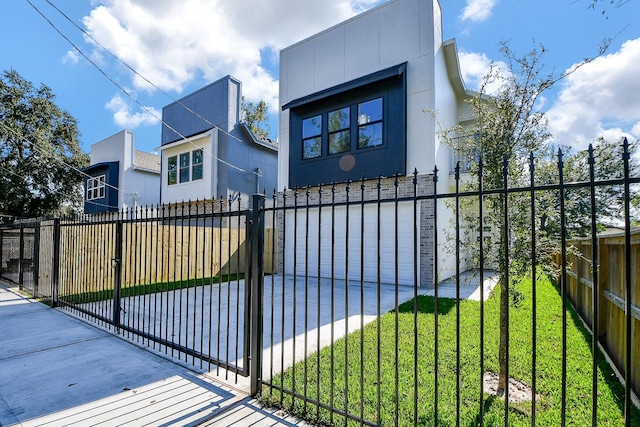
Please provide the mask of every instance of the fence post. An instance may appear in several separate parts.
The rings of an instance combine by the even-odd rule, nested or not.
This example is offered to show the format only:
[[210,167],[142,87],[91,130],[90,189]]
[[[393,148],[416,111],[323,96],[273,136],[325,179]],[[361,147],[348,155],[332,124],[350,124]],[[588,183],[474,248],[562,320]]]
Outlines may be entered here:
[[39,252],[40,250],[40,242],[41,224],[41,220],[34,224],[34,232],[33,255],[33,267],[32,271],[33,291],[34,296],[39,296],[39,276],[40,266],[39,268],[40,256]]
[[59,293],[59,280],[60,268],[59,264],[60,260],[60,230],[61,226],[59,218],[55,218],[54,221],[53,244],[53,264],[52,281],[51,300],[52,307],[56,307],[58,303]]
[[20,224],[19,243],[19,252],[18,259],[19,257],[18,265],[19,273],[18,277],[19,289],[22,290],[24,289],[24,270],[23,266],[24,262],[23,263],[24,257],[24,228],[23,224]]
[[251,299],[250,311],[251,319],[250,364],[249,370],[250,378],[250,393],[253,397],[261,391],[262,366],[263,324],[262,326],[263,307],[264,263],[264,216],[265,196],[260,194],[253,195],[253,209],[250,214],[249,242],[250,246],[250,269],[248,278],[249,282]]
[[116,272],[114,272],[115,278],[113,300],[113,325],[116,330],[119,328],[120,324],[121,300],[122,274],[122,255],[123,233],[123,224],[122,219],[118,219],[116,224],[115,247],[115,252],[114,257],[112,260],[112,266]]

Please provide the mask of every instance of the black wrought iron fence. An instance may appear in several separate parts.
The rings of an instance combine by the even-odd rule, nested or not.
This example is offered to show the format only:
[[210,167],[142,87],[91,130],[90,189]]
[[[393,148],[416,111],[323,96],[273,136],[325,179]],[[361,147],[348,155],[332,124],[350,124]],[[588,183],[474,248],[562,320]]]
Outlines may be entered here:
[[[19,262],[18,282],[35,295],[139,343],[221,374],[250,375],[252,394],[307,418],[334,425],[561,425],[640,424],[640,414],[632,402],[639,389],[640,328],[636,254],[632,250],[632,190],[640,178],[629,176],[628,153],[624,154],[624,177],[565,183],[560,160],[557,183],[543,185],[537,181],[532,156],[527,184],[512,184],[505,171],[503,188],[485,188],[481,178],[471,187],[462,186],[469,179],[458,169],[454,175],[418,174],[283,191],[268,198],[256,194],[251,210],[225,200],[198,202],[39,222],[33,225],[33,287],[24,284],[29,263]],[[607,294],[623,314],[616,313],[618,353],[603,334],[602,318],[581,320],[570,302],[569,259],[577,255],[588,260],[593,275],[583,300],[590,300],[591,313],[601,313],[603,285],[599,268],[615,269],[621,285]],[[615,249],[618,262],[604,264],[597,236],[597,191],[613,188],[622,209],[622,236]],[[566,239],[577,218],[568,217],[566,204],[585,192],[591,249],[577,254]],[[10,258],[29,259],[25,224],[0,228],[2,278]],[[540,243],[545,240],[557,243],[557,274],[549,276],[539,267],[548,261],[549,249]],[[500,369],[499,350],[500,331],[507,331],[506,366]],[[529,223],[529,233],[515,233],[512,222]],[[501,311],[499,291],[501,284],[510,303]],[[512,384],[498,393],[500,374]],[[524,266],[528,272],[522,277],[516,274]]]
[[37,254],[35,250],[38,230],[38,223],[28,222],[19,222],[4,227],[0,229],[0,247],[2,248],[0,252],[0,277],[6,280],[19,284],[20,288],[33,293],[37,285]]
[[241,207],[242,201],[217,200],[192,202],[59,219],[38,223],[38,248],[24,249],[34,238],[27,238],[22,228],[2,228],[3,257],[7,260],[18,258],[4,254],[21,253],[24,260],[30,252],[38,253],[39,287],[29,287],[27,278],[31,270],[25,262],[12,273],[2,271],[29,293],[136,342],[202,368],[215,369],[218,374],[248,375],[249,312],[248,308],[249,288],[245,285],[247,241],[247,210]]
[[[468,178],[458,170],[451,177],[419,174],[289,190],[274,195],[266,210],[279,234],[273,236],[271,260],[282,275],[265,277],[262,322],[263,351],[259,383],[263,401],[284,408],[301,417],[332,425],[563,425],[640,424],[640,413],[633,402],[640,389],[639,376],[640,322],[635,316],[639,305],[636,256],[631,254],[631,188],[640,182],[640,177],[623,176],[611,179],[565,182],[561,154],[555,184],[539,184],[532,155],[529,174],[523,169],[524,184],[515,185],[508,180],[506,159],[503,188],[485,188],[481,178],[471,187],[462,186]],[[622,354],[617,355],[618,365],[606,361],[612,350],[594,322],[581,320],[569,301],[567,271],[569,265],[567,235],[577,219],[568,216],[566,205],[582,192],[587,192],[587,219],[596,255],[598,251],[596,193],[601,188],[619,188],[625,250],[624,263],[612,267],[624,276],[619,305],[626,307],[620,325]],[[506,367],[500,368],[499,345],[501,330],[506,331]],[[591,284],[590,304],[599,305],[598,281]],[[513,230],[516,217],[529,231],[522,235]],[[449,179],[449,191],[437,192],[437,182]],[[499,287],[509,301],[501,312]],[[503,227],[489,226],[488,216],[492,216]],[[552,264],[551,247],[557,251],[557,266]],[[591,269],[599,269],[598,257],[591,259]],[[501,375],[511,385],[500,390]]]

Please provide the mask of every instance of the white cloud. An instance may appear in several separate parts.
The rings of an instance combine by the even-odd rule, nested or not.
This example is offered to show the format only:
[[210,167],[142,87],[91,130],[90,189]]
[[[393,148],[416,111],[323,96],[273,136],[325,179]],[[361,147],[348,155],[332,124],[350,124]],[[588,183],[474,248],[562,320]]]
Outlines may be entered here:
[[497,4],[498,0],[467,0],[467,3],[462,12],[459,18],[463,21],[481,22],[487,20],[491,16],[493,9]]
[[[506,73],[508,69],[507,65],[501,61],[493,61],[487,57],[485,53],[480,53],[460,51],[459,56],[460,66],[463,79],[468,89],[476,91],[480,90],[482,86],[484,77],[487,75],[492,65],[498,69],[500,73]],[[496,93],[499,88],[499,82],[491,82],[486,85],[484,92],[488,94]]]
[[634,140],[640,137],[640,79],[636,76],[640,75],[640,39],[626,41],[617,52],[603,56],[581,67],[564,81],[556,101],[548,112],[550,128],[557,140],[561,143],[583,149],[590,143],[601,136],[611,140],[617,140],[624,136]]
[[79,62],[80,56],[76,50],[69,50],[63,58],[62,61],[65,64],[69,63],[73,64],[77,64]]
[[[277,105],[278,89],[277,76],[272,76],[262,63],[261,50],[267,56],[285,46],[346,19],[364,10],[383,2],[382,0],[244,0],[239,2],[222,0],[103,0],[83,20],[88,32],[104,46],[126,63],[161,89],[180,93],[187,84],[197,78],[214,81],[229,74],[243,81],[243,93],[250,100],[263,99],[273,106]],[[154,92],[154,88],[138,76],[131,76],[134,88]]]
[[120,127],[127,129],[134,129],[139,126],[145,124],[154,124],[159,122],[158,118],[161,118],[161,112],[151,107],[145,107],[142,112],[137,112],[133,113],[130,105],[124,100],[120,94],[116,94],[105,106],[106,108],[114,113],[114,123]]

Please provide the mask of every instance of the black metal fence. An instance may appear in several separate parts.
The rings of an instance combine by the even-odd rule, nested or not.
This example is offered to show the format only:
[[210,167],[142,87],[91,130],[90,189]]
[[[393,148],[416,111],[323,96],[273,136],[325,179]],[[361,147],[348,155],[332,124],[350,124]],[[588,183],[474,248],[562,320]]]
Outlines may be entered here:
[[[247,266],[247,209],[240,209],[241,201],[219,200],[178,204],[38,222],[31,226],[29,238],[24,225],[3,228],[1,232],[4,264],[22,254],[22,268],[3,269],[2,277],[19,284],[24,291],[132,340],[201,368],[214,366],[218,374],[248,375],[249,310],[247,310],[250,291],[245,278]],[[35,252],[39,261],[35,273],[29,258]]]
[[[475,188],[462,190],[464,177],[458,168],[451,177],[437,174],[396,177],[290,190],[274,195],[266,210],[278,232],[272,245],[281,275],[265,277],[262,311],[264,348],[259,381],[264,401],[323,424],[336,425],[640,425],[640,413],[633,402],[640,389],[640,361],[631,356],[640,350],[640,319],[635,318],[640,303],[635,252],[631,255],[631,188],[640,182],[640,177],[629,177],[628,151],[623,159],[625,176],[597,181],[592,171],[597,162],[591,155],[589,181],[564,182],[561,153],[554,184],[541,184],[535,173],[535,159],[531,156],[528,175],[524,166],[525,185],[514,185],[508,180],[506,159],[502,188],[485,188],[481,178]],[[589,207],[586,214],[595,255],[589,264],[599,275],[596,196],[602,188],[618,189],[626,254],[623,264],[608,267],[625,271],[620,300],[626,308],[622,327],[624,354],[619,365],[606,361],[609,350],[596,322],[580,320],[567,295],[568,235],[578,219],[570,216],[566,205],[581,197]],[[499,348],[501,325],[507,336],[505,378],[511,378],[509,387],[497,394],[500,369]],[[556,273],[548,276],[540,266],[553,261],[551,248],[558,251]],[[454,258],[454,276],[447,281],[444,274],[446,251]],[[593,282],[590,300],[596,308],[599,303],[599,283]],[[498,295],[502,284],[509,302],[501,313]],[[450,179],[450,192],[438,194],[438,181]],[[515,234],[515,216],[528,228],[525,234]],[[494,297],[465,300],[470,294],[487,295],[495,284]],[[487,227],[489,216],[505,228]],[[504,270],[487,270],[504,260]],[[473,224],[462,211],[472,209]],[[489,248],[500,255],[489,258]],[[498,213],[487,206],[501,205]],[[394,238],[386,240],[385,227]]]
[[[640,177],[630,177],[626,153],[624,177],[565,183],[560,160],[557,183],[544,185],[537,182],[531,157],[529,185],[513,186],[505,173],[503,188],[484,188],[481,178],[476,189],[461,190],[464,175],[418,174],[285,191],[268,198],[256,194],[251,210],[227,201],[197,202],[9,226],[0,228],[2,277],[20,284],[23,289],[55,305],[149,347],[224,375],[250,375],[253,394],[304,417],[333,425],[432,425],[639,424],[640,414],[633,404],[640,364],[633,356],[640,347],[640,321],[634,317],[640,305],[635,254],[631,249],[631,190]],[[591,270],[599,277],[596,195],[601,188],[618,188],[624,224],[624,265],[608,266],[624,270],[624,283],[617,300],[624,308],[624,352],[617,365],[605,361],[608,350],[597,320],[580,320],[567,297],[568,229],[567,203],[586,192],[592,241]],[[505,376],[514,382],[499,397],[495,394],[501,324],[507,335]],[[551,280],[537,268],[549,258],[539,251],[543,238],[557,241],[559,271]],[[541,199],[557,203],[543,213],[557,218],[557,233],[540,230]],[[510,302],[501,313],[498,297],[485,298],[497,281],[504,286]],[[490,248],[500,250],[505,268],[497,273],[488,269]],[[524,282],[514,280],[522,252],[530,253]],[[530,233],[516,235],[510,225],[517,217],[530,223]],[[600,283],[594,279],[591,288],[592,313],[598,313]],[[503,224],[503,236],[487,225],[487,216]],[[438,192],[438,181],[449,180],[450,192]],[[499,214],[486,208],[498,200],[502,207]],[[464,210],[477,220],[470,224]]]
[[0,278],[17,283],[23,288],[33,293],[37,286],[37,268],[38,264],[36,247],[38,238],[38,223],[28,222],[19,222],[0,228]]

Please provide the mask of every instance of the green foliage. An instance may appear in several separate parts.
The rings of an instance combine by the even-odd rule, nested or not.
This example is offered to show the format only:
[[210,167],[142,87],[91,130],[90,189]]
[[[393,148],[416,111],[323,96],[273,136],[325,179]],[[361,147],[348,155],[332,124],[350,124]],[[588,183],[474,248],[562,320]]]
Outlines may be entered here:
[[253,102],[247,102],[243,96],[242,99],[242,105],[241,122],[245,123],[257,138],[269,139],[270,129],[268,122],[268,105],[263,99],[254,104]]
[[[608,141],[601,138],[593,146],[594,168],[594,180],[602,181],[624,178],[623,147],[622,141]],[[597,224],[602,229],[613,226],[619,226],[624,223],[624,190],[622,185],[609,185],[595,187],[596,217]],[[588,189],[572,190],[567,192],[567,217],[570,221],[568,225],[570,235],[584,236],[591,231],[591,208],[590,193]],[[587,149],[569,156],[565,162],[565,182],[583,182],[589,180],[589,153]],[[637,142],[630,142],[628,147],[630,155],[629,164],[629,173],[631,177],[640,177],[640,165],[636,154]],[[638,187],[631,186],[631,200],[639,198]]]
[[55,104],[55,97],[50,88],[44,85],[37,87],[19,75],[16,71],[11,70],[2,72],[0,79],[0,213],[20,217],[42,217],[65,213],[80,205],[83,191],[82,187],[83,177],[75,170],[88,165],[88,156],[82,153],[78,141],[79,136],[76,120],[68,113]]

